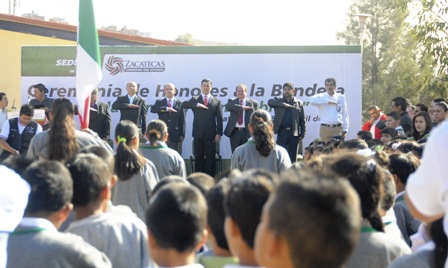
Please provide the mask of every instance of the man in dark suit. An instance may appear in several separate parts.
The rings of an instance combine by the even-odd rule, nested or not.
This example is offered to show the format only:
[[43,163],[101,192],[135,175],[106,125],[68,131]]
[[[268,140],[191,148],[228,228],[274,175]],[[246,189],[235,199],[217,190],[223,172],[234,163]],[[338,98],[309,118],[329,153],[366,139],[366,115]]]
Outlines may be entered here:
[[202,94],[182,103],[182,108],[188,109],[192,109],[194,114],[193,129],[193,142],[195,157],[195,172],[204,172],[212,176],[215,176],[215,154],[216,152],[215,143],[220,142],[223,130],[222,116],[222,107],[221,102],[210,94],[212,87],[212,82],[208,79],[203,79],[201,83],[201,88]]
[[168,147],[180,152],[178,144],[183,142],[185,135],[185,110],[181,108],[182,102],[174,97],[177,91],[175,87],[172,83],[168,83],[164,88],[165,99],[156,100],[155,104],[151,108],[151,113],[157,113],[160,120],[164,121],[167,125],[169,134],[167,142]]
[[283,86],[283,97],[276,97],[269,100],[268,104],[272,109],[273,107],[275,112],[274,123],[274,131],[277,135],[277,144],[287,149],[291,162],[295,162],[297,158],[297,149],[299,142],[304,138],[306,129],[304,109],[302,101],[294,97],[295,93],[295,89],[292,83],[285,83]]
[[97,133],[100,138],[108,142],[110,142],[111,121],[111,117],[108,104],[105,103],[98,100],[98,90],[97,88],[92,91],[91,95],[90,114],[89,125],[89,129],[90,129]]
[[129,93],[125,96],[118,97],[116,101],[112,105],[112,109],[116,110],[120,110],[121,115],[119,120],[129,120],[133,122],[140,128],[143,135],[145,134],[146,126],[146,121],[147,107],[145,103],[145,100],[137,95],[138,87],[136,83],[132,81],[127,83],[126,91]]
[[225,106],[226,110],[230,112],[230,115],[225,129],[224,134],[230,138],[231,149],[233,153],[236,148],[241,145],[247,142],[250,136],[248,126],[252,112],[258,108],[258,104],[255,100],[251,100],[247,98],[247,85],[241,84],[236,87],[236,94],[237,98],[229,99],[228,103]]

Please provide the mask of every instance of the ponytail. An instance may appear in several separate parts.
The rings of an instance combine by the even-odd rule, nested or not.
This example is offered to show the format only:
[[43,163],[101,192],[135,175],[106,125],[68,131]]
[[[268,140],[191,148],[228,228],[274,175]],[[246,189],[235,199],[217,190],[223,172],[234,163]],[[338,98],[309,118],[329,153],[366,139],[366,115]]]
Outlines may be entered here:
[[158,120],[152,120],[148,125],[146,129],[146,134],[148,137],[150,144],[154,146],[157,145],[157,141],[162,141],[162,139],[166,136],[168,132],[166,123],[161,120],[156,119]]
[[116,128],[115,133],[116,138],[118,145],[115,158],[115,172],[120,180],[124,181],[129,179],[135,174],[139,173],[141,169],[145,164],[144,158],[136,151],[129,147],[129,145],[136,136],[138,139],[139,133],[138,135],[139,129],[132,121],[124,120],[120,121]]
[[250,121],[250,125],[252,129],[252,136],[255,142],[257,151],[263,156],[266,157],[268,156],[275,146],[274,137],[272,130],[272,121],[269,114],[263,110],[256,110],[251,116]]
[[49,159],[58,161],[65,162],[73,158],[79,149],[79,144],[76,138],[76,133],[73,120],[74,109],[72,104],[69,99],[62,98],[54,101],[52,108],[52,119],[50,123],[49,138]]

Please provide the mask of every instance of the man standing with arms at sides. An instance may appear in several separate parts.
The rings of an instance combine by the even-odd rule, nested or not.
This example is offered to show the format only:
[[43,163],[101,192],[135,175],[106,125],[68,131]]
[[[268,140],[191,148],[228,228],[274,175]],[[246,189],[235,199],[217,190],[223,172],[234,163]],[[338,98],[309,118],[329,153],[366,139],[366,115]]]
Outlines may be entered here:
[[98,90],[96,87],[91,93],[90,116],[89,125],[89,129],[90,129],[97,133],[100,138],[109,143],[110,143],[111,118],[108,104],[105,103],[98,100]]
[[323,142],[328,142],[332,137],[340,135],[344,140],[348,130],[349,122],[348,109],[345,96],[335,92],[336,88],[336,80],[333,78],[327,78],[325,81],[325,85],[326,93],[316,94],[310,98],[310,103],[313,105],[318,107],[321,125],[320,128],[320,137]]
[[203,79],[201,83],[201,88],[202,94],[182,103],[182,108],[187,109],[192,109],[194,114],[193,129],[193,142],[195,158],[195,172],[205,172],[211,176],[215,176],[215,166],[216,142],[220,142],[223,130],[222,116],[222,106],[220,100],[214,97],[210,93],[212,86],[212,81],[208,79]]
[[146,121],[147,107],[145,103],[145,100],[137,95],[138,87],[134,80],[127,83],[126,89],[128,94],[125,96],[118,97],[116,101],[112,105],[112,109],[116,110],[120,110],[120,121],[125,120],[129,120],[136,124],[141,130],[141,134],[144,135],[146,130]]
[[236,88],[236,94],[237,98],[229,99],[228,103],[225,106],[227,111],[231,112],[230,113],[229,119],[225,129],[224,134],[230,138],[231,149],[233,153],[236,148],[241,145],[247,142],[250,137],[250,133],[248,127],[252,113],[254,110],[258,109],[258,105],[257,101],[253,100],[247,98],[247,85],[243,84],[239,84]]
[[184,139],[185,135],[185,110],[181,108],[182,102],[174,97],[177,91],[175,85],[171,83],[165,84],[164,90],[165,98],[158,100],[156,100],[155,104],[151,108],[151,113],[157,113],[160,120],[164,121],[168,127],[168,134],[169,134],[167,142],[168,147],[177,151],[181,154],[182,149],[179,149],[179,142],[182,143]]
[[274,131],[277,135],[277,144],[283,147],[287,150],[292,163],[296,162],[297,158],[297,149],[299,142],[304,138],[306,129],[305,117],[303,103],[299,99],[295,98],[295,89],[293,83],[285,83],[283,86],[283,97],[276,97],[268,100],[268,104],[272,109],[273,107],[275,112],[274,123]]
[[[8,99],[5,92],[0,92],[0,132],[2,128],[4,123],[7,119],[7,113]],[[1,148],[0,150],[1,152]]]
[[369,131],[372,135],[374,139],[381,139],[381,130],[385,128],[386,126],[386,122],[387,116],[382,112],[378,106],[374,105],[373,105],[369,107],[369,111],[370,119],[362,126],[362,130],[365,131]]
[[405,98],[401,97],[396,97],[392,100],[391,105],[391,111],[396,112],[401,116],[401,121],[400,125],[403,127],[405,133],[409,138],[411,131],[412,133],[412,127],[413,125],[412,120],[409,116],[407,111],[406,111],[408,104],[407,100]]

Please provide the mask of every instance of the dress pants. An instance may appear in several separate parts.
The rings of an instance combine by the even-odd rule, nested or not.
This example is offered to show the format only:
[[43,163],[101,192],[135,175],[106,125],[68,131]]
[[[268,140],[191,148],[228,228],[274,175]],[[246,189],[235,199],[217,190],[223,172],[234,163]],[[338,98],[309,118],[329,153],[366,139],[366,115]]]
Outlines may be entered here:
[[239,128],[235,128],[232,132],[230,136],[230,141],[232,154],[234,152],[237,147],[242,145],[246,143],[248,140],[247,135],[246,137],[246,132],[244,128],[238,129]]
[[282,128],[278,131],[277,138],[277,144],[280,146],[284,147],[288,152],[288,154],[292,163],[296,162],[297,156],[297,150],[298,144],[300,140],[299,136],[293,136],[293,133],[292,128]]
[[208,174],[213,177],[215,176],[215,166],[216,162],[215,160],[216,148],[216,144],[214,139],[205,138],[201,137],[195,137],[193,142],[195,159],[195,172],[203,172]]

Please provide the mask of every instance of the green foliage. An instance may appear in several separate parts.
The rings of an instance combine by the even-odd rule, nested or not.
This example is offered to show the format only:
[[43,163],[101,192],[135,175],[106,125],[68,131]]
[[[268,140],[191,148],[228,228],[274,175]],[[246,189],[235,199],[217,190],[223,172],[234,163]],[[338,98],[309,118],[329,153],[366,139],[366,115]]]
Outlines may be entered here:
[[432,63],[436,72],[435,76],[428,76],[426,82],[431,89],[428,91],[440,97],[447,97],[448,85],[448,0],[403,0],[402,7],[406,8],[409,6],[418,10],[417,16],[418,21],[412,25],[412,26],[416,33],[417,42],[421,45],[423,54],[432,58]]
[[365,13],[373,16],[367,20],[363,45],[363,71],[363,103],[364,119],[368,119],[368,106],[377,105],[384,111],[389,112],[392,98],[400,96],[410,99],[413,104],[421,102],[429,104],[431,100],[435,95],[428,81],[434,78],[433,57],[423,52],[417,40],[418,32],[411,28],[406,20],[409,13],[408,9],[403,7],[403,0],[362,0],[354,2],[349,10],[349,19],[345,31],[337,35],[338,39],[343,41],[347,44],[359,44],[360,31],[358,19],[355,14]]
[[185,33],[187,34],[182,34],[178,36],[175,40],[177,42],[182,42],[190,44],[193,44],[193,37],[191,33]]

